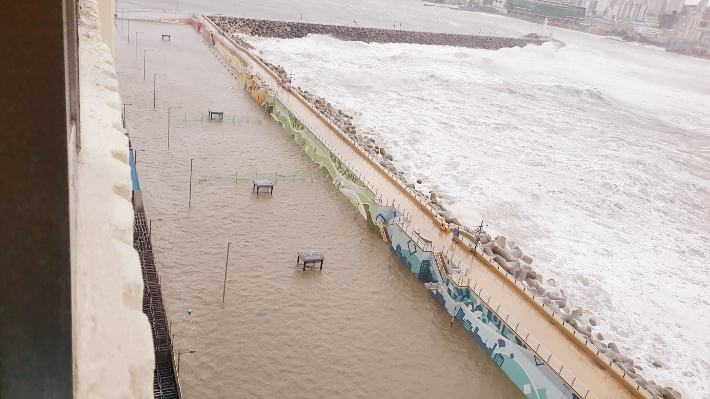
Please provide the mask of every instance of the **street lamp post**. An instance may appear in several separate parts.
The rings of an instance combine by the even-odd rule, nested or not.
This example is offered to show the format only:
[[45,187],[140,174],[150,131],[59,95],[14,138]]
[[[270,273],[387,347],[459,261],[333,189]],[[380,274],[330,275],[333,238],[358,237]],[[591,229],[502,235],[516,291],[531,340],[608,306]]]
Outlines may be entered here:
[[133,151],[134,164],[137,165],[137,151],[146,151],[142,149],[138,150],[134,148]]
[[144,80],[145,82],[146,74],[146,52],[151,52],[155,50],[144,50],[144,60],[143,64],[144,74]]
[[154,109],[156,105],[156,85],[155,87],[156,77],[158,75],[166,75],[164,74],[154,74],[154,77],[153,82],[154,80],[153,89],[153,97]]
[[[152,219],[150,219],[149,222],[149,236],[152,237]],[[157,221],[161,221],[164,219],[154,219]]]
[[126,106],[131,105],[133,104],[129,103],[123,103],[123,111],[122,118],[123,126],[125,129],[126,125]]
[[191,350],[191,351],[180,352],[178,353],[177,370],[178,377],[179,379],[180,367],[180,356],[183,354],[191,354],[196,352],[195,350]]
[[170,125],[171,109],[176,108],[182,108],[180,107],[168,107],[168,112],[167,131],[167,144],[168,150],[170,147]]
[[143,33],[144,32],[135,32],[135,58],[137,61],[138,45],[138,39],[137,41],[138,35],[139,33]]

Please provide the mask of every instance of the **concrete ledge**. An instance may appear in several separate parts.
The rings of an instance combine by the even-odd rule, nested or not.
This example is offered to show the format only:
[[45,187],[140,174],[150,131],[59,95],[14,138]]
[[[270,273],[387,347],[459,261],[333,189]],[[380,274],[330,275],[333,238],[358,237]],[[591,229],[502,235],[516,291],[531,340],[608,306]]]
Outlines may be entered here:
[[147,318],[142,311],[143,284],[138,256],[132,245],[133,219],[131,178],[129,165],[128,140],[122,129],[119,96],[113,57],[101,34],[101,24],[96,0],[81,0],[79,30],[81,151],[77,157],[76,180],[76,233],[74,261],[75,278],[73,282],[74,330],[75,398],[153,398],[152,386],[154,362],[152,336]]

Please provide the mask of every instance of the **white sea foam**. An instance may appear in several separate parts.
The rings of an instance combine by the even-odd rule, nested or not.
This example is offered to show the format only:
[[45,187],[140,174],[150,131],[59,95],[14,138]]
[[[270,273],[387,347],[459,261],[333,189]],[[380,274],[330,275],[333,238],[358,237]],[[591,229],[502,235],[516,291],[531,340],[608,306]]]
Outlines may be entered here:
[[[643,367],[642,376],[676,388],[687,398],[710,398],[710,270],[709,264],[710,186],[710,63],[615,42],[577,34],[577,41],[562,47],[555,44],[491,51],[447,47],[347,42],[317,35],[295,40],[250,38],[268,61],[282,65],[294,75],[295,84],[329,100],[334,105],[355,115],[356,125],[376,136],[395,158],[395,164],[413,180],[423,177],[425,188],[436,190],[463,223],[476,226],[483,218],[493,232],[508,235],[535,259],[534,266],[565,291],[570,301],[601,322],[595,330],[616,343]],[[650,363],[658,358],[669,367],[656,370]]]

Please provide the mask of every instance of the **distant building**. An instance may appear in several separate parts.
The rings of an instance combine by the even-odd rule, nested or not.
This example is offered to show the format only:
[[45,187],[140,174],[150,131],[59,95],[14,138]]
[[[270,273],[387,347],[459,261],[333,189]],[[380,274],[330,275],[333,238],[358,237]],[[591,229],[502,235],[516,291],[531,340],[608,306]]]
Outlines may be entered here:
[[672,29],[676,19],[676,14],[674,13],[672,14],[661,14],[659,19],[658,28],[661,29]]
[[[689,15],[686,21],[685,27],[682,33],[681,37],[688,42],[694,43],[699,41],[700,37],[699,33],[699,29],[700,23],[702,19],[702,14],[697,11],[692,11]],[[708,0],[703,0],[706,2]]]
[[666,5],[665,13],[672,14],[670,13],[677,12],[675,13],[679,14],[682,12],[684,4],[684,0],[668,0],[667,7]]
[[596,5],[594,9],[594,15],[600,17],[602,17],[606,15],[606,11],[609,6],[610,2],[610,0],[597,0]]
[[658,14],[662,12],[665,7],[667,3],[667,0],[648,0],[648,7],[649,13]]
[[661,32],[660,29],[640,24],[636,24],[634,27],[634,33],[645,37],[654,37],[658,36]]
[[621,21],[640,22],[645,19],[648,11],[648,7],[643,0],[626,0],[615,4],[609,17],[613,21]]
[[586,8],[584,7],[541,0],[507,0],[506,7],[508,14],[522,16],[534,19],[543,19],[548,18],[550,22],[568,25],[582,23],[586,20]]
[[504,15],[508,11],[506,6],[507,0],[492,0],[491,6],[500,12],[504,13]]

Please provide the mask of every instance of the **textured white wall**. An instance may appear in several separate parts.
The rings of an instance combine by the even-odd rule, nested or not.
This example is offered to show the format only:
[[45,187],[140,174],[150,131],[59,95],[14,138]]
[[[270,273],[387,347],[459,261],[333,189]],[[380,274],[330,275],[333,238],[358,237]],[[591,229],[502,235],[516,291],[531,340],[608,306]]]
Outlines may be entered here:
[[114,0],[97,0],[100,24],[101,37],[108,46],[112,56],[115,56],[114,36],[114,13],[115,9]]
[[73,302],[75,398],[152,398],[154,359],[151,330],[147,318],[141,311],[143,284],[138,255],[132,246],[133,211],[131,204],[131,181],[128,160],[128,141],[122,131],[119,94],[112,53],[102,36],[97,0],[81,0],[79,28],[81,149],[76,159],[75,190],[76,234],[72,239],[75,250],[74,257]]

